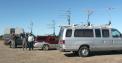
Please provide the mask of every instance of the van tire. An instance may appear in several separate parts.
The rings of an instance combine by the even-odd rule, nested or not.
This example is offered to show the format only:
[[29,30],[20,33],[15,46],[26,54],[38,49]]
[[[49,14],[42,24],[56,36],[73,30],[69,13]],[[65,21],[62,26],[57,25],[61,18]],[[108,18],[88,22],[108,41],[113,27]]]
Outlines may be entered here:
[[88,47],[87,46],[83,46],[79,48],[78,53],[80,57],[88,57],[90,53],[90,51]]
[[49,47],[48,45],[43,45],[42,49],[46,51],[50,48]]

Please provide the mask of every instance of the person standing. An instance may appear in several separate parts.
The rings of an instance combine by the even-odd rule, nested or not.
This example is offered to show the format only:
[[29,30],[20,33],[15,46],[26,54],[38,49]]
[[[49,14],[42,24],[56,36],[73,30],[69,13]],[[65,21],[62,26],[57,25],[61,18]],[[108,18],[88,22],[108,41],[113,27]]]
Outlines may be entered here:
[[16,38],[14,33],[12,33],[11,36],[11,42],[10,46],[11,48],[15,48],[15,44]]
[[28,43],[29,51],[32,50],[33,50],[33,46],[34,38],[32,34],[31,33],[28,37]]
[[21,33],[22,41],[22,47],[24,51],[24,49],[25,47],[27,51],[27,42],[26,38],[27,38],[25,33],[23,33],[22,35]]

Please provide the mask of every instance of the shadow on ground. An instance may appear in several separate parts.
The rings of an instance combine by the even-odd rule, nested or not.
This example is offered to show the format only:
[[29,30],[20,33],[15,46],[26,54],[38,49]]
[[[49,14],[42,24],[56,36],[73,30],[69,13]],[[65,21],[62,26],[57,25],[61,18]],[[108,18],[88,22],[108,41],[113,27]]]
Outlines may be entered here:
[[56,49],[51,49],[45,50],[41,49],[37,49],[35,50],[44,51],[49,51],[58,50]]
[[[98,56],[111,55],[121,55],[122,53],[122,51],[103,51],[99,52],[92,52],[89,57]],[[68,57],[79,57],[78,54],[70,53],[65,53],[64,55]]]
[[[49,51],[58,50],[56,48],[52,48],[47,50],[43,50],[40,48],[33,48],[34,51]],[[20,47],[12,48],[15,49],[23,49],[21,46]],[[25,50],[27,49],[25,48],[24,48]],[[28,47],[27,50],[29,49]]]

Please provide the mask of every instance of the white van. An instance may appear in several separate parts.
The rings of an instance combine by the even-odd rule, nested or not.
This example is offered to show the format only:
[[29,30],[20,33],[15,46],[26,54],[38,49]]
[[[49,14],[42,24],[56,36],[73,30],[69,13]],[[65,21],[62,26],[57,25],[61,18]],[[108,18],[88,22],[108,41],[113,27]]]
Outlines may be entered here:
[[71,52],[71,51],[73,52],[77,52],[79,55],[80,56],[84,57],[89,56],[90,52],[93,51],[102,51],[117,50],[122,50],[122,35],[117,29],[113,28],[110,27],[112,26],[107,25],[99,26],[95,26],[79,25],[73,26],[75,25],[71,26],[61,26],[61,27],[59,35],[60,36],[59,41],[59,49],[62,51],[67,52],[67,51]]

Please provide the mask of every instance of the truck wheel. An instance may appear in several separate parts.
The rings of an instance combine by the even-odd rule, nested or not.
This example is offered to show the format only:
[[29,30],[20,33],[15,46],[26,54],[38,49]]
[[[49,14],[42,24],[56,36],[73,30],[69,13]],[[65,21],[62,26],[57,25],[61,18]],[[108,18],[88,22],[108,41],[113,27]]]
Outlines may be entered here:
[[43,45],[43,48],[42,49],[47,51],[49,48],[49,46],[47,45]]
[[80,48],[78,52],[79,56],[81,57],[85,57],[89,56],[90,52],[89,48],[86,46],[84,46]]

